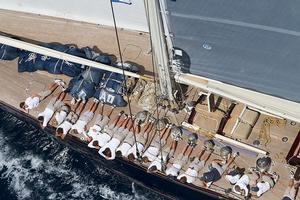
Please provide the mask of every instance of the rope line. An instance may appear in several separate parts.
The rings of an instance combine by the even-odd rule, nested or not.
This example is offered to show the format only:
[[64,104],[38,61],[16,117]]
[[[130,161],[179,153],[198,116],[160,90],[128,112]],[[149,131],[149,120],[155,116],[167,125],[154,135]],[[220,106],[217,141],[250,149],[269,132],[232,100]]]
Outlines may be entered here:
[[[147,21],[148,27],[150,34],[150,43],[152,54],[151,58],[152,64],[152,68],[154,75],[154,81],[155,95],[155,99],[157,108],[156,109],[157,121],[159,121],[159,112],[158,103],[158,99],[157,78],[157,74],[156,74],[154,65],[155,63],[153,49],[152,39],[151,32],[150,22],[149,15],[149,9],[148,0],[144,0],[145,6],[147,8],[145,8],[147,16]],[[153,139],[157,134],[159,131],[159,143],[160,153],[161,159],[160,159],[162,167],[162,171],[164,171],[164,167],[162,151],[162,145],[160,132],[156,124],[155,129],[155,133]]]
[[[125,87],[126,95],[128,103],[129,113],[132,120],[133,120],[133,118],[131,106],[130,100],[129,96],[127,92],[127,82],[125,73],[124,66],[123,58],[120,43],[119,36],[117,28],[117,26],[116,22],[114,9],[112,0],[110,0],[110,2],[112,14],[114,25],[115,32],[117,41],[118,48],[121,64],[122,69],[123,73],[123,77],[125,82]],[[137,144],[135,128],[133,124],[133,132],[134,140],[136,148],[136,154],[139,159],[140,157],[140,153],[139,153]]]

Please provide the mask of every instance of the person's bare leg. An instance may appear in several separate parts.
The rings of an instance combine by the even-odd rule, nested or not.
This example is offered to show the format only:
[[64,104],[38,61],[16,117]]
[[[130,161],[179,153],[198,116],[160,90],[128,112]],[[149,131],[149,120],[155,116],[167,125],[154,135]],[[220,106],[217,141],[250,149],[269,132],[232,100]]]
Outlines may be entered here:
[[79,115],[81,115],[81,114],[85,107],[86,103],[82,101],[81,100],[77,109],[75,109],[75,113]]
[[173,151],[175,152],[176,148],[177,150],[178,141],[174,140],[172,142],[170,151],[174,150]]
[[121,122],[119,127],[121,128],[124,128],[125,129],[130,119],[131,118],[127,116],[122,123]]
[[167,140],[169,138],[171,131],[172,125],[169,125],[169,126],[162,136],[161,139],[163,140]]
[[51,84],[48,88],[51,92],[52,93],[56,90],[59,85],[56,83],[52,83],[54,84]]
[[133,123],[134,125],[132,117],[130,115],[128,123],[126,127],[127,130],[131,130],[133,127]]
[[95,113],[95,109],[96,110],[98,106],[98,102],[93,102],[89,110],[91,112]]
[[186,145],[186,146],[182,152],[183,155],[185,155],[189,148],[189,145]]
[[124,111],[121,111],[118,115],[114,120],[112,123],[114,127],[116,127],[120,120],[122,115],[124,114]]
[[116,107],[115,106],[111,106],[111,108],[109,112],[108,111],[108,116],[106,117],[110,118],[113,112]]
[[212,151],[205,151],[207,152],[203,153],[204,154],[200,156],[199,159],[200,160],[204,162],[204,167],[212,154]]

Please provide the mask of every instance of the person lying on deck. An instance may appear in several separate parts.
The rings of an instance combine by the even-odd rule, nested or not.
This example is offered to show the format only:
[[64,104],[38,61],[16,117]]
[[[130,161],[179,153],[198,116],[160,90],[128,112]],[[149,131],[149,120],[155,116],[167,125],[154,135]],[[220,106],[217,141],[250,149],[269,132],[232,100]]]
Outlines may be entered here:
[[26,111],[30,110],[37,107],[41,101],[42,101],[45,99],[55,91],[58,87],[59,86],[64,87],[65,83],[61,80],[59,79],[55,79],[53,84],[50,85],[46,90],[42,91],[37,94],[31,96],[26,99],[25,102],[21,102],[19,106],[20,106],[20,108]]
[[191,163],[186,171],[178,176],[177,178],[180,182],[185,183],[192,183],[197,179],[199,171],[203,168],[214,150],[214,142],[211,140],[206,140],[204,143],[204,148],[198,157],[194,158],[194,159]]
[[[197,136],[196,134],[192,134],[188,136],[188,142],[184,150],[178,155],[176,157],[173,162],[172,166],[169,167],[166,171],[166,175],[176,177],[178,176],[179,172],[183,166],[187,163],[189,158],[193,151],[196,145],[197,141]],[[174,133],[172,135],[174,140],[174,137],[180,139],[181,139],[182,135],[182,132],[173,137]]]
[[[102,132],[105,126],[109,123],[111,115],[112,114],[115,107],[113,105],[111,108],[108,112],[107,116],[103,114],[104,106],[106,104],[102,104],[101,113],[97,114],[96,119],[94,125],[90,127],[89,132],[88,130],[87,135],[89,138],[89,142],[88,147],[93,148],[99,149],[100,148],[99,144],[99,140],[102,134]],[[121,112],[122,114],[124,113],[122,112]]]
[[85,106],[85,103],[78,101],[74,106],[74,111],[71,110],[68,114],[65,119],[65,121],[58,126],[56,130],[56,134],[55,135],[64,139],[67,134],[71,128],[73,124],[75,124],[79,117]]
[[51,125],[55,127],[59,126],[65,119],[71,110],[71,107],[69,105],[65,104],[63,106],[58,109],[57,110],[55,114],[54,119],[51,121],[50,122]]
[[[256,186],[257,180],[259,179],[259,175],[255,172],[251,172],[244,174],[239,180],[238,179],[232,189],[234,193],[242,195],[246,197],[249,195],[249,188]],[[232,182],[234,182],[233,180]]]
[[263,173],[261,177],[261,181],[257,182],[256,186],[251,188],[253,198],[254,197],[258,197],[262,196],[262,194],[266,193],[268,191],[273,188],[278,180],[279,176],[276,173],[272,174]]
[[[172,126],[171,124],[166,124],[164,128],[162,129],[158,129],[154,136],[150,145],[143,154],[142,158],[143,162],[151,162],[155,160],[158,155],[160,148],[164,147],[165,144],[170,135],[170,133]],[[158,123],[159,125],[159,119],[156,123],[156,127]]]
[[86,125],[93,119],[95,112],[97,109],[98,105],[98,101],[94,101],[89,109],[81,114],[79,118],[76,122],[76,123],[72,125],[70,132],[70,133],[75,134],[84,134],[84,131],[86,131]]
[[120,144],[116,151],[116,156],[118,157],[127,156],[127,153],[130,148],[131,148],[134,143],[135,139],[134,141],[134,135],[137,135],[138,132],[140,132],[140,127],[135,124],[134,123],[134,127],[131,131],[130,130],[127,134],[121,145]]
[[[171,158],[173,157],[175,152],[177,148],[178,142],[180,138],[181,137],[173,137],[173,134],[171,134],[173,139],[171,145],[166,147],[162,148],[162,151],[158,153],[158,155],[155,159],[149,166],[148,168],[148,172],[162,171],[170,159]],[[170,133],[174,133],[175,132],[180,134],[180,135],[182,134],[182,130],[179,127],[173,126],[171,129]],[[195,141],[192,143],[196,144]],[[193,140],[195,140],[196,136]]]
[[130,116],[124,121],[124,122],[118,130],[114,132],[111,138],[108,142],[108,143],[101,147],[98,153],[102,156],[108,160],[112,160],[115,159],[115,154],[116,150],[120,143],[124,140],[126,136],[131,130],[133,126],[133,121]]
[[295,200],[296,196],[298,190],[300,185],[300,181],[298,180],[293,179],[295,178],[291,178],[289,181],[288,187],[286,189],[282,198],[282,200]]
[[[217,181],[225,174],[227,174],[227,170],[228,172],[230,166],[234,161],[238,153],[236,153],[231,156],[231,152],[232,152],[231,148],[227,146],[221,148],[221,155],[223,150],[228,152],[226,157],[228,158],[225,160],[216,159],[212,161],[212,162],[209,167],[209,171],[205,172],[200,179],[205,187],[209,187],[212,183]],[[224,162],[224,160],[225,161],[225,165]]]
[[235,167],[231,169],[228,173],[228,174],[225,175],[225,179],[232,185],[235,185],[238,181],[243,175],[244,171],[245,170],[238,167]]
[[[123,113],[125,112],[121,111],[111,124],[107,124],[106,127],[105,125],[103,131],[100,132],[102,133],[98,135],[97,139],[99,148],[103,147],[111,138],[115,131],[119,131],[118,130],[126,120],[128,117],[129,116],[125,114]],[[123,114],[124,114],[124,116],[122,120],[121,117]]]
[[63,101],[66,95],[66,93],[62,92],[57,96],[52,98],[49,102],[47,106],[44,111],[38,114],[38,118],[37,118],[42,125],[42,127],[46,127],[48,123],[52,117],[55,112],[62,107],[66,105],[65,104]]
[[148,140],[150,134],[153,129],[154,123],[155,123],[155,119],[149,119],[149,121],[137,135],[136,133],[136,143],[130,144],[128,143],[130,148],[128,150],[125,155],[128,159],[132,161],[135,159],[137,159],[140,155],[137,154],[141,154],[144,150],[146,143]]

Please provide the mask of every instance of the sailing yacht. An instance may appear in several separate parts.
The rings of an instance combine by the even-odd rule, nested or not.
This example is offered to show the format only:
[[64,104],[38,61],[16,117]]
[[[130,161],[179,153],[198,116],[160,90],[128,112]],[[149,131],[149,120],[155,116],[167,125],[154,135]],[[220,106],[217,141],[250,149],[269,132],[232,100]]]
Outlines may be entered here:
[[[84,2],[64,0],[57,4],[47,0],[19,2],[15,0],[1,1],[0,45],[1,108],[23,118],[33,124],[45,129],[51,136],[110,169],[131,178],[136,184],[141,184],[169,198],[188,199],[202,198],[202,194],[221,199],[298,199],[295,192],[300,176],[300,103],[298,55],[299,30],[299,2],[268,1],[204,0],[108,0]],[[85,80],[93,69],[100,71],[101,76],[92,77],[90,82],[98,82],[93,89],[100,89],[100,95],[83,100],[81,95],[72,93],[71,83],[78,76]],[[67,84],[61,88],[56,86],[47,97],[27,106],[32,108],[23,110],[19,105],[43,91],[55,78]],[[78,116],[74,122],[72,117],[60,126],[56,117],[61,110]],[[58,110],[48,108],[53,97],[63,102],[66,108]],[[39,120],[45,120],[45,113],[47,109],[52,111],[48,124],[40,126]],[[121,94],[107,83],[112,80],[123,87]],[[52,69],[50,64],[52,58],[56,63]],[[114,101],[117,95],[123,101]],[[69,122],[71,131],[65,130]],[[87,116],[87,112],[94,113],[91,117]],[[95,144],[95,135],[100,137]],[[98,124],[98,113],[102,116]],[[59,127],[65,135],[60,135]],[[41,64],[37,67],[38,58]],[[133,71],[132,66],[139,69]],[[112,61],[106,62],[106,57]]]

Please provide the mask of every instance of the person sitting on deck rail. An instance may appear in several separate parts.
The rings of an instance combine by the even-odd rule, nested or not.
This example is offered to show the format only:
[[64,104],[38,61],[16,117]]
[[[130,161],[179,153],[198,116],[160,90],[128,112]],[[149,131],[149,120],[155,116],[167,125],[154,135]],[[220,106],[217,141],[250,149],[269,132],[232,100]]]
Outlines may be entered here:
[[[174,133],[180,134],[180,137],[174,137],[173,134],[171,134],[173,140],[172,141],[171,145],[162,149],[162,152],[159,152],[158,156],[155,159],[149,166],[148,168],[148,172],[153,172],[158,170],[160,171],[164,170],[164,168],[168,162],[170,158],[172,158],[177,148],[178,140],[180,140],[181,139],[182,131],[180,128],[180,127],[173,126],[170,132],[173,133],[176,132]],[[194,146],[196,143],[197,138],[195,134],[191,134],[194,136],[191,140],[193,140],[190,144]],[[190,143],[190,140],[189,141]]]
[[242,195],[246,197],[249,195],[249,186],[251,187],[255,186],[258,179],[259,179],[259,175],[255,172],[250,172],[245,174],[237,181],[236,181],[235,185],[234,185],[232,190],[236,193]]
[[88,130],[87,135],[89,138],[89,142],[88,147],[93,148],[99,149],[100,148],[99,144],[99,140],[101,136],[103,130],[105,126],[109,123],[110,119],[110,117],[115,107],[113,105],[111,108],[108,112],[108,115],[103,115],[104,105],[106,105],[102,103],[101,113],[97,114],[94,125],[90,127],[89,132]]
[[292,177],[289,181],[288,187],[286,189],[282,198],[282,200],[295,200],[297,192],[297,189],[298,191],[300,185],[300,181],[293,178]]
[[251,189],[253,193],[252,194],[253,197],[260,197],[260,196],[274,187],[279,178],[278,174],[274,173],[272,174],[263,173],[261,177],[261,181],[257,182],[256,186],[251,188]]
[[20,106],[20,108],[26,111],[30,110],[37,107],[39,104],[39,103],[45,99],[55,91],[58,87],[59,86],[64,87],[65,83],[61,80],[59,79],[55,79],[54,83],[49,86],[48,89],[45,90],[40,92],[37,94],[31,96],[26,99],[25,102],[21,102],[19,106]]
[[[216,160],[213,160],[209,167],[209,171],[204,173],[200,179],[203,183],[205,187],[209,187],[213,182],[217,181],[228,171],[229,167],[234,161],[235,157],[238,156],[238,153],[236,153],[231,156],[231,152],[232,152],[231,148],[229,146],[221,147],[221,155],[223,159],[224,158],[226,157],[226,160],[214,159]],[[222,153],[222,152],[226,152],[224,153]],[[225,161],[225,165],[224,162],[224,161]]]
[[111,140],[101,148],[100,147],[99,154],[101,155],[107,159],[107,160],[111,160],[115,159],[116,149],[125,138],[127,134],[133,131],[132,129],[133,127],[133,121],[131,117],[128,117],[126,121],[124,123],[112,136]]
[[[156,127],[157,129],[150,145],[143,154],[142,158],[143,162],[151,162],[155,160],[159,153],[160,148],[165,146],[166,142],[170,135],[170,133],[172,126],[171,124],[165,124],[165,122],[163,122],[163,119],[158,119],[160,120],[156,121]],[[163,125],[164,124],[166,125]]]
[[190,164],[188,168],[184,173],[180,174],[177,178],[180,182],[185,183],[192,183],[197,179],[199,171],[203,168],[214,150],[214,144],[213,140],[205,140],[204,143],[204,148],[198,157],[194,158],[194,159]]
[[52,117],[55,112],[59,109],[65,105],[63,101],[66,95],[66,93],[62,92],[56,97],[53,97],[48,104],[44,111],[38,114],[38,118],[37,118],[44,128],[45,127],[46,127],[48,123]]
[[124,111],[121,111],[111,124],[109,124],[105,125],[103,131],[100,132],[102,133],[98,135],[97,139],[99,148],[103,147],[104,145],[108,143],[108,142],[111,138],[115,131],[119,131],[118,130],[126,120],[128,116],[128,115],[125,114],[123,119],[121,119],[121,117],[124,113]]
[[[169,167],[166,171],[166,175],[176,177],[178,176],[179,172],[183,166],[187,163],[190,156],[196,145],[197,141],[197,136],[196,134],[192,134],[188,136],[188,142],[186,147],[183,151],[183,152],[176,156],[171,167]],[[182,136],[182,132],[180,132],[174,137],[181,138]],[[174,134],[171,130],[172,135],[177,133],[175,132]]]
[[134,139],[132,136],[131,142],[124,143],[124,145],[127,145],[127,152],[123,154],[126,157],[130,160],[132,161],[137,158],[141,156],[137,154],[139,154],[143,152],[150,133],[153,129],[152,129],[154,125],[155,121],[155,119],[154,118],[150,118],[148,122],[139,133],[136,134],[136,142],[135,144],[133,140]]
[[72,110],[69,112],[64,122],[59,125],[56,130],[56,134],[54,135],[61,137],[63,140],[71,128],[73,124],[75,124],[79,117],[85,106],[85,103],[78,101],[74,106],[74,111]]
[[84,133],[86,129],[86,125],[93,119],[95,111],[97,110],[98,105],[98,101],[94,101],[89,109],[81,114],[79,118],[76,122],[77,123],[73,124],[71,128],[70,133],[75,134],[84,134]]
[[225,179],[232,185],[235,185],[238,181],[243,175],[244,171],[245,170],[238,167],[235,167],[231,169],[228,173],[228,174],[225,175]]

